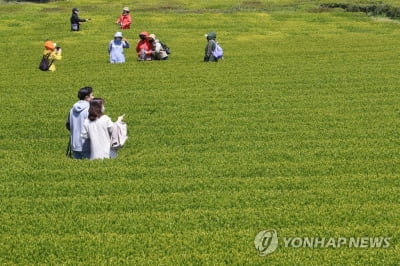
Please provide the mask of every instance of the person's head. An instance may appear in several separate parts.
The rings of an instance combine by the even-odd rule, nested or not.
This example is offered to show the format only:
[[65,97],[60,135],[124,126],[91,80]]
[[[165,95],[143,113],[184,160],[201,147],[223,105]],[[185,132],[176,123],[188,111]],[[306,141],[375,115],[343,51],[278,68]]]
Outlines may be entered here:
[[155,34],[150,34],[148,37],[149,42],[152,42],[156,40],[156,38]]
[[90,121],[94,121],[101,117],[104,113],[105,108],[104,107],[104,100],[101,98],[92,98],[94,99],[90,100],[90,105],[88,113],[88,117]]
[[118,39],[122,40],[123,37],[122,32],[116,32],[114,35],[114,39]]
[[72,11],[72,13],[78,14],[79,13],[79,9],[77,8],[73,8]]
[[53,42],[49,40],[46,41],[44,46],[46,50],[50,51],[54,51],[56,46],[56,43]]
[[142,40],[147,40],[149,36],[147,32],[142,32],[139,34],[139,38]]
[[205,38],[206,36],[207,40],[211,40],[214,39],[215,41],[216,37],[216,33],[214,32],[210,32],[206,34],[205,33]]
[[92,94],[93,90],[92,87],[85,87],[81,88],[78,92],[78,98],[81,100],[90,101],[93,97],[93,92]]
[[122,14],[128,14],[130,11],[128,7],[124,7],[122,12],[124,13]]

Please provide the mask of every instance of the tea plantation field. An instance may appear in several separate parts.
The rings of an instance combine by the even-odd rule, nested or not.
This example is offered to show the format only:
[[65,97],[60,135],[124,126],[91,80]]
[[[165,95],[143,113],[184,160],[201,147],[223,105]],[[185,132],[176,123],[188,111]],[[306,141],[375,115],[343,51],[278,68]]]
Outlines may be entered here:
[[[176,1],[83,1],[76,0],[40,4],[0,1],[0,166],[0,265],[353,265],[398,265],[400,250],[400,151],[399,147],[400,89],[400,21],[337,9],[320,8],[320,4],[330,1],[238,1],[234,0]],[[105,98],[106,112],[114,120],[124,112],[130,139],[115,160],[73,160],[64,156],[69,137],[65,122],[68,111],[77,100],[77,90],[85,86],[93,86],[95,96]],[[114,23],[124,6],[130,6],[133,19],[132,29],[123,32],[132,45],[126,51],[127,63],[115,65],[108,64],[107,46],[118,28]],[[138,33],[145,30],[155,34],[171,48],[170,60],[163,62],[137,62],[134,49]],[[63,59],[56,63],[57,71],[41,72],[38,67],[46,38],[55,41],[63,50]],[[217,32],[217,39],[225,51],[225,59],[217,63],[204,63],[205,32]],[[72,7],[80,7],[80,17],[93,19],[83,24],[80,32],[69,32],[69,19]],[[255,246],[256,234],[264,230],[277,231],[278,244],[271,254],[262,253],[273,246],[266,237]],[[398,5],[396,1],[383,1],[389,5]],[[355,1],[361,5],[370,1]]]

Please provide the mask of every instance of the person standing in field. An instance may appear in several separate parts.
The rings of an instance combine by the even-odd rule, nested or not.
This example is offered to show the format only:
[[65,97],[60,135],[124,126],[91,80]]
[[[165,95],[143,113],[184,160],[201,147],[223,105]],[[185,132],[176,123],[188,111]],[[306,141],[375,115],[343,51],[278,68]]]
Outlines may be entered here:
[[124,48],[129,48],[130,46],[128,42],[123,36],[121,32],[116,32],[114,36],[114,39],[110,41],[108,49],[109,54],[110,58],[110,63],[124,63],[125,61]]
[[131,19],[130,11],[128,7],[124,7],[122,13],[116,22],[116,23],[120,25],[120,27],[122,30],[129,29],[132,22],[132,17]]
[[[81,135],[84,139],[90,139],[90,159],[98,159],[115,158],[117,154],[116,155],[116,150],[111,149],[111,136],[114,124],[109,116],[104,114],[105,109],[104,104],[104,100],[101,98],[95,98],[90,101],[90,104],[88,118],[85,120]],[[121,114],[116,122],[121,122],[125,116]]]
[[147,61],[152,60],[152,47],[148,39],[149,36],[147,32],[141,32],[139,35],[140,40],[138,42],[136,46],[136,50],[138,57],[137,61]]
[[70,19],[71,27],[71,31],[79,31],[80,29],[80,25],[82,22],[86,22],[90,20],[90,18],[86,19],[81,19],[79,16],[79,9],[77,8],[73,8],[72,10],[72,14]]
[[67,129],[70,131],[70,144],[73,158],[78,159],[88,159],[90,156],[90,141],[86,139],[82,138],[81,133],[83,128],[84,122],[88,117],[88,113],[90,104],[89,103],[93,96],[93,89],[90,87],[82,87],[78,92],[78,97],[79,101],[74,104],[70,111],[66,124]]
[[168,60],[168,55],[167,53],[162,46],[159,40],[157,39],[156,38],[155,34],[150,34],[148,38],[152,48],[152,56],[154,60]]
[[53,42],[49,40],[47,41],[46,41],[44,46],[45,48],[44,52],[43,53],[43,57],[47,57],[49,62],[48,69],[46,70],[52,71],[52,72],[56,70],[55,64],[53,62],[56,60],[61,60],[62,58],[62,50],[61,48],[56,46],[56,43]]
[[215,50],[216,46],[216,33],[214,32],[210,32],[205,35],[205,36],[207,40],[207,44],[205,48],[204,62],[217,62],[218,60],[218,59],[214,57],[212,52]]

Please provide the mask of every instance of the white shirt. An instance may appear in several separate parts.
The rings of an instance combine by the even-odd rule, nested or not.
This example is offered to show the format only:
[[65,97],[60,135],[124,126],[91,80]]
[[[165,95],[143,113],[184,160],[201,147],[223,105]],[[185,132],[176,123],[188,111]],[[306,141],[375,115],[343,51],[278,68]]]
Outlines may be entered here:
[[116,157],[113,151],[111,151],[111,139],[110,137],[112,128],[114,123],[112,122],[110,116],[104,115],[94,121],[91,121],[88,119],[85,120],[84,125],[82,131],[82,137],[90,140],[91,150],[90,155],[90,159],[100,159]]

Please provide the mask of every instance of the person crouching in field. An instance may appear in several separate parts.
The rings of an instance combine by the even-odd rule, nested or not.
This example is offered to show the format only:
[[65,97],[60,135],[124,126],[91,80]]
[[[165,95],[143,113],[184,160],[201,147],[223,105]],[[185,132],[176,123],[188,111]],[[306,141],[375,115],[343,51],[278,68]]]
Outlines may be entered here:
[[205,48],[204,62],[217,62],[218,60],[219,59],[215,58],[212,52],[215,50],[216,46],[216,33],[214,32],[210,32],[205,35],[205,36],[207,40],[207,44]]
[[152,54],[153,60],[168,60],[168,55],[167,53],[162,46],[159,40],[157,39],[156,38],[155,34],[150,34],[148,38],[152,48]]
[[[104,100],[101,98],[95,98],[90,101],[90,105],[89,110],[88,119],[85,120],[81,135],[84,139],[90,139],[90,159],[97,159],[114,158],[118,155],[115,150],[111,149],[111,135],[114,124],[109,116],[104,114],[105,109],[104,104]],[[116,122],[121,122],[125,116],[121,114]]]
[[88,159],[90,156],[90,141],[81,137],[81,133],[83,128],[84,122],[88,117],[89,103],[93,96],[93,89],[90,87],[83,87],[78,92],[78,97],[79,101],[74,104],[69,113],[68,118],[66,123],[66,127],[70,132],[70,145],[72,153],[72,157],[76,159]]
[[124,7],[122,13],[119,18],[119,19],[115,22],[121,26],[119,27],[123,30],[126,29],[130,29],[130,27],[132,20],[130,13],[130,11],[128,7]]
[[61,48],[56,46],[56,43],[54,43],[51,41],[46,41],[44,46],[45,48],[44,52],[43,53],[43,58],[47,58],[48,59],[47,62],[48,62],[46,71],[47,70],[51,71],[55,71],[56,69],[55,65],[53,62],[56,60],[61,60],[62,58],[62,50]]
[[136,46],[136,50],[138,57],[137,61],[147,61],[152,60],[152,47],[148,39],[149,36],[147,32],[141,32],[139,35],[140,40],[138,42]]
[[123,38],[123,36],[121,32],[116,32],[114,36],[114,39],[110,41],[108,49],[109,54],[110,58],[110,63],[124,63],[125,61],[125,57],[123,49],[125,48],[129,48],[130,46],[127,40]]

